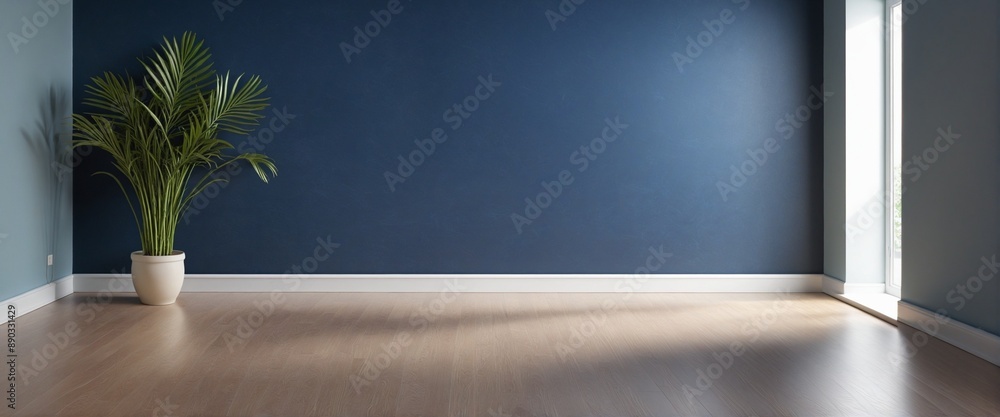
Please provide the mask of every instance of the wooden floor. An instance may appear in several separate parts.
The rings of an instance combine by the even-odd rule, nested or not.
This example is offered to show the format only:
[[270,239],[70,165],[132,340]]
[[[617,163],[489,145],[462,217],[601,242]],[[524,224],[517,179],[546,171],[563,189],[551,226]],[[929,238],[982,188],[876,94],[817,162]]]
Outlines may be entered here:
[[286,294],[272,305],[268,294],[183,294],[175,306],[142,307],[134,297],[118,296],[110,300],[77,293],[17,319],[18,378],[16,415],[35,416],[628,416],[691,416],[784,415],[809,416],[1000,415],[1000,368],[935,339],[928,340],[904,325],[899,329],[821,294],[643,294],[625,299],[619,294]]

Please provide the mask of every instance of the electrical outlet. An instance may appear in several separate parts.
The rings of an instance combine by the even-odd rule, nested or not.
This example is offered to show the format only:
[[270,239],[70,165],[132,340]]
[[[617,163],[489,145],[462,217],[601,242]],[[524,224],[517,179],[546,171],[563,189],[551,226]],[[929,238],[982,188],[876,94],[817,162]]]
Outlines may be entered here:
[[47,257],[47,264],[48,266],[52,266],[53,264],[53,255],[51,254],[50,253]]

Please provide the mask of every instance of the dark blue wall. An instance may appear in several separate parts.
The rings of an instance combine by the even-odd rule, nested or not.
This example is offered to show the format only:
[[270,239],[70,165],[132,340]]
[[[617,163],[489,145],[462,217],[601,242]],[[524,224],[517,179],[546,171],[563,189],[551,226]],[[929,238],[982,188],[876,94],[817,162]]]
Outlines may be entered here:
[[[402,11],[348,64],[339,45],[372,19],[369,10],[386,8],[387,1],[275,2],[246,1],[221,16],[209,1],[140,2],[116,0],[75,5],[74,68],[77,100],[88,78],[105,70],[138,70],[134,60],[166,36],[194,30],[213,48],[219,69],[260,74],[269,85],[273,105],[296,116],[263,150],[278,162],[280,175],[267,186],[245,171],[180,228],[176,247],[187,251],[189,273],[281,273],[311,254],[319,235],[343,244],[331,260],[320,263],[317,273],[631,273],[644,259],[648,247],[661,245],[675,256],[657,273],[818,273],[822,271],[822,117],[815,115],[740,188],[723,200],[716,185],[769,137],[779,137],[774,123],[806,102],[811,87],[822,84],[822,2],[794,0],[753,0],[745,11],[734,0],[585,2],[552,29],[546,10],[558,11],[559,1],[515,2],[402,1]],[[75,273],[105,272],[128,264],[128,253],[140,246],[129,212],[113,183],[89,174],[107,165],[100,157],[87,158],[75,174]],[[383,173],[397,170],[397,157],[415,150],[414,140],[428,138],[436,127],[449,136],[408,179],[391,192]],[[565,169],[574,179],[541,215],[518,234],[510,215],[525,212],[525,199],[542,192],[541,181],[555,181]],[[673,57],[726,8],[737,18],[681,73]],[[607,117],[630,126],[581,172],[571,154],[603,131]],[[479,77],[492,76],[501,85],[455,130],[443,112],[476,91]]]

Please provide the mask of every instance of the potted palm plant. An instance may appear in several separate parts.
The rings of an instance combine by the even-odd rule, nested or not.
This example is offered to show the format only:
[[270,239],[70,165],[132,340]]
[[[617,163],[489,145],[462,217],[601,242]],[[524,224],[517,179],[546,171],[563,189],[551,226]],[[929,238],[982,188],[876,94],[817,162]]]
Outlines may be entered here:
[[144,69],[143,78],[139,81],[112,73],[93,78],[85,90],[88,95],[83,104],[93,108],[92,112],[73,115],[75,146],[90,146],[107,152],[111,157],[116,173],[102,171],[94,174],[111,177],[125,195],[139,231],[142,250],[131,253],[133,284],[142,303],[152,305],[173,304],[183,285],[185,253],[174,249],[174,239],[179,219],[192,200],[212,184],[227,181],[226,177],[213,175],[231,164],[247,161],[264,183],[277,172],[273,161],[261,153],[233,153],[233,146],[219,136],[225,132],[243,135],[257,127],[268,102],[262,95],[266,89],[258,76],[231,78],[229,73],[216,75],[209,50],[193,33],[184,33],[180,39],[165,39],[151,57],[140,60]]

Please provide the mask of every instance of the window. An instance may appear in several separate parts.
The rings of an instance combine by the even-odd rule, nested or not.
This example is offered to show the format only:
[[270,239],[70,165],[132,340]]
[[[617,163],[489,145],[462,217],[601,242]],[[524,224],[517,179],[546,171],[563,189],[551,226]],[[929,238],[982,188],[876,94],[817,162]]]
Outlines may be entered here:
[[902,155],[902,38],[903,13],[901,0],[887,0],[887,21],[886,104],[886,124],[887,128],[886,141],[886,218],[887,232],[886,236],[887,258],[886,292],[899,297],[902,284],[901,253],[902,219],[902,194],[904,190],[901,173]]

